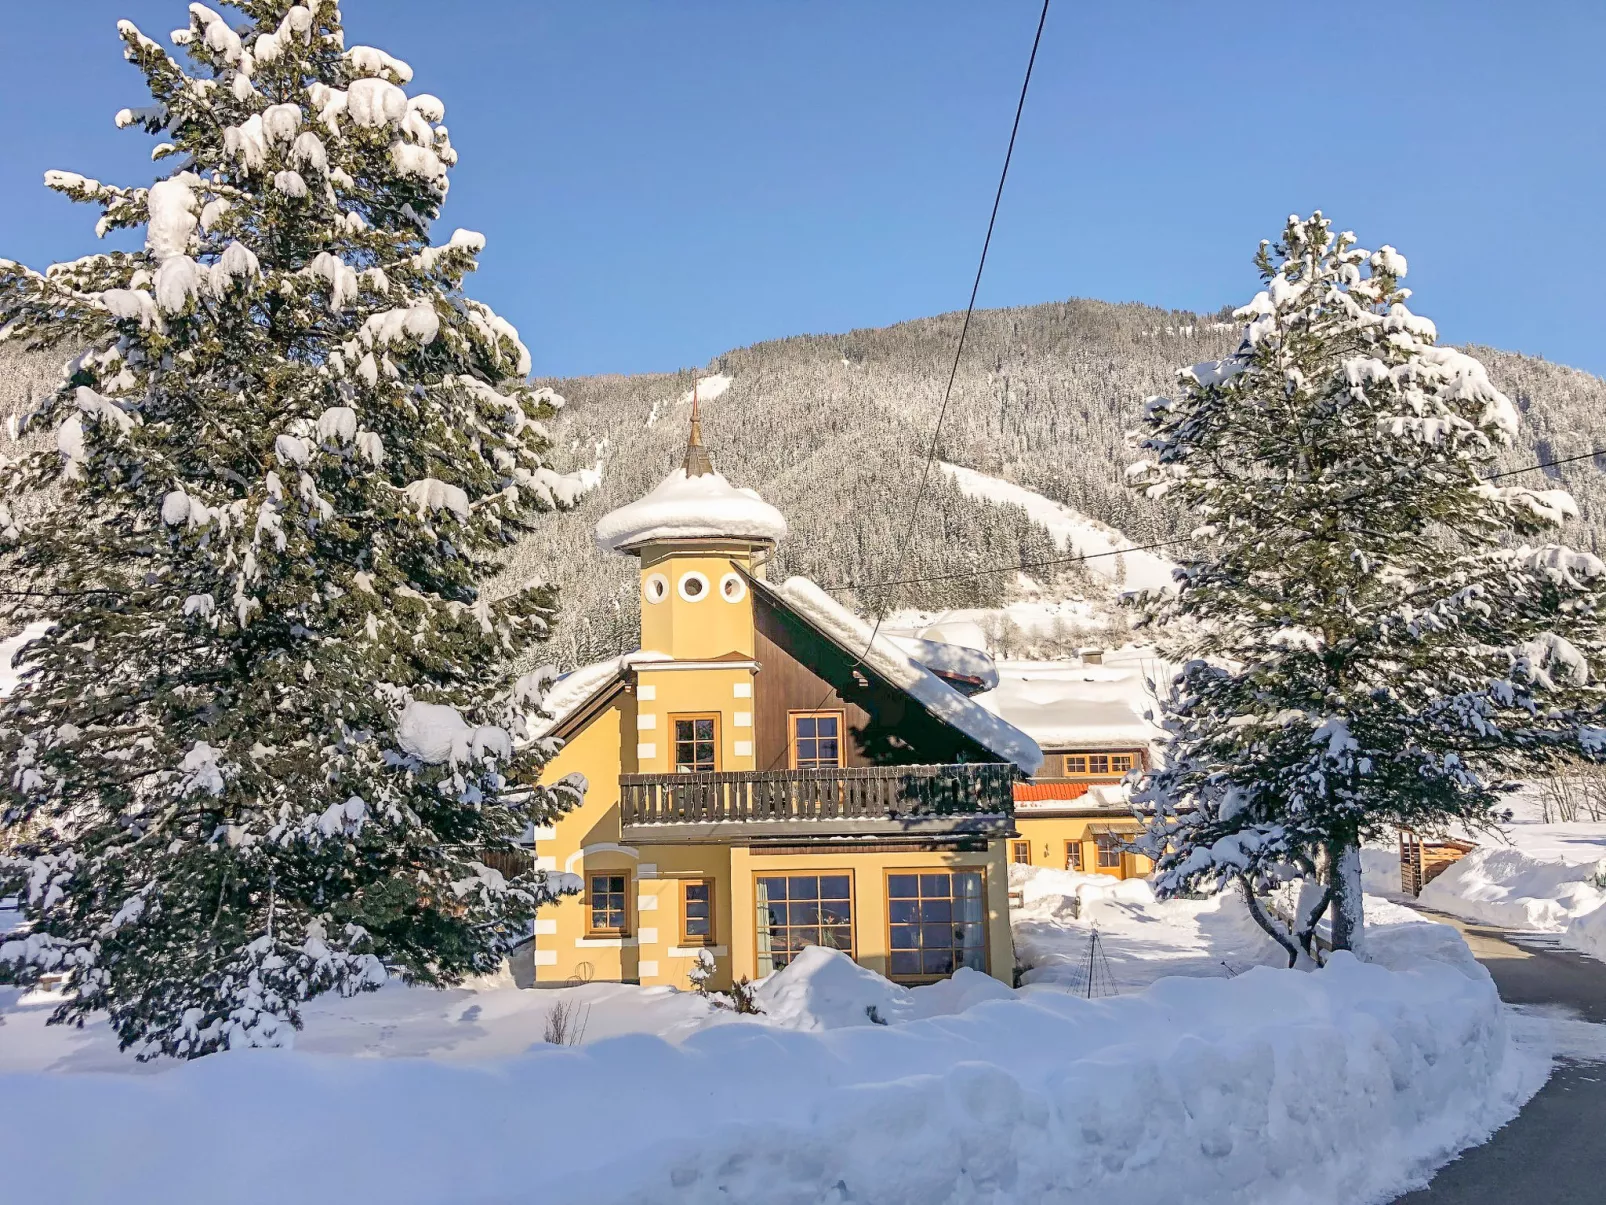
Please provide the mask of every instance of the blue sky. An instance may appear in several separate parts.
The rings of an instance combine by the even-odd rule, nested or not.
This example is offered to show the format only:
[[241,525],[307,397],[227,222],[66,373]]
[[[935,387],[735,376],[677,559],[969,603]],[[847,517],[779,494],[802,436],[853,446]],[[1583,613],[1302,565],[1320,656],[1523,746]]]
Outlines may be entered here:
[[[344,0],[349,42],[379,45],[415,66],[414,89],[442,96],[460,161],[439,237],[462,225],[490,239],[471,291],[518,325],[543,374],[674,370],[759,339],[880,325],[964,306],[1038,6],[1034,0],[584,2]],[[1321,208],[1369,246],[1390,241],[1409,257],[1416,304],[1450,340],[1486,342],[1606,373],[1606,296],[1594,262],[1606,173],[1606,5],[1406,2],[1381,5],[1054,2],[980,301],[990,307],[1081,296],[1204,309],[1245,301],[1256,285],[1249,257],[1290,212]],[[143,98],[139,75],[121,60],[113,22],[126,15],[158,39],[187,20],[181,0],[71,0],[10,11],[0,106],[10,117],[0,172],[0,254],[38,266],[93,250],[92,214],[43,189],[41,172],[60,167],[130,185],[151,179],[148,136],[112,128],[112,113]]]

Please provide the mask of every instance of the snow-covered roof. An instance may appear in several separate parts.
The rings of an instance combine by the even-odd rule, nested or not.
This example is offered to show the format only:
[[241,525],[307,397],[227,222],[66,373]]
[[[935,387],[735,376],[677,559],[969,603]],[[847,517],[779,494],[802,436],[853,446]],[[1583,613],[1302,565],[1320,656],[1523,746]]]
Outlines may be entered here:
[[919,637],[892,634],[888,637],[894,645],[939,676],[967,680],[977,683],[977,690],[985,691],[994,689],[1000,683],[995,658],[981,649]]
[[792,577],[777,588],[761,582],[760,587],[775,594],[785,605],[842,648],[852,653],[877,675],[906,692],[934,716],[970,737],[1004,761],[1012,762],[1028,775],[1035,773],[1044,759],[1036,742],[1023,731],[953,689],[887,637],[877,633],[872,640],[872,628],[805,577]]
[[628,668],[638,664],[670,660],[667,654],[639,651],[580,667],[558,679],[544,696],[541,704],[544,714],[531,716],[526,723],[532,737],[544,736],[555,729],[582,705],[610,685]]
[[597,545],[605,551],[625,553],[653,540],[728,538],[774,543],[785,537],[788,527],[782,514],[751,489],[734,487],[719,472],[706,472],[688,477],[684,468],[678,468],[641,499],[610,512],[599,521],[594,532]]
[[1143,715],[1153,706],[1140,668],[1046,662],[1006,661],[998,663],[999,684],[996,689],[976,696],[974,702],[1030,734],[1041,746],[1055,748],[1145,747],[1162,736],[1162,731]]

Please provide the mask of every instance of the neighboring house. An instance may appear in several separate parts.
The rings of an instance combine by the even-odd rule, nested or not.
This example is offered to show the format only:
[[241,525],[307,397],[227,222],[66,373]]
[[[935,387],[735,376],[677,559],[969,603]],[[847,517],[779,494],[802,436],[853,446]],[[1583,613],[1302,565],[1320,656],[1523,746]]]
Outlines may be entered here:
[[1043,749],[1044,762],[1032,781],[1015,786],[1017,837],[1011,840],[1009,854],[1013,862],[1111,875],[1118,878],[1141,877],[1152,872],[1152,861],[1128,848],[1143,826],[1132,812],[1125,776],[1149,768],[1151,741],[1161,734],[1143,714],[1146,698],[1142,667],[1098,663],[1058,664],[1003,662],[997,666],[998,686],[977,699],[1002,718],[1029,733]]
[[[601,547],[640,559],[641,651],[566,677],[549,698],[550,734],[565,743],[543,771],[544,781],[581,773],[589,784],[583,805],[534,836],[538,866],[579,874],[585,891],[543,910],[536,923],[533,958],[537,984],[601,979],[682,986],[704,950],[714,959],[713,987],[769,974],[811,944],[839,948],[869,968],[903,982],[931,981],[968,966],[1010,982],[1014,960],[1009,924],[1006,842],[1015,837],[1014,786],[1042,762],[1032,739],[961,693],[803,578],[771,585],[763,568],[787,526],[777,510],[715,473],[701,442],[695,401],[686,463],[643,499],[604,516],[595,532]],[[961,656],[949,675],[970,677]]]

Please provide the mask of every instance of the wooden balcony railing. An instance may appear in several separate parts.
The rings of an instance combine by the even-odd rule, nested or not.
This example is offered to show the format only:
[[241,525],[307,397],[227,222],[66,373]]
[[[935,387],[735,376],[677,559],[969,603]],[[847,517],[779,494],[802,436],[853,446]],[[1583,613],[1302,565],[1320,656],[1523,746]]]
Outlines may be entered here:
[[1015,767],[1011,764],[978,763],[966,764],[621,775],[621,820],[624,827],[673,824],[694,825],[827,821],[853,828],[862,823],[895,831],[898,826],[929,828],[948,820],[963,828],[966,820],[987,817],[1012,819]]

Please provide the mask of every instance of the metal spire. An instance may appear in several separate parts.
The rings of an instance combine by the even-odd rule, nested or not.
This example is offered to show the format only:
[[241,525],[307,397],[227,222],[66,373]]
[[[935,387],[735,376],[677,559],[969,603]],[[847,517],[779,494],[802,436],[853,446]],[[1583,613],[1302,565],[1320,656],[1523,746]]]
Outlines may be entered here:
[[694,374],[694,384],[689,436],[683,468],[687,478],[702,475],[713,475],[714,469],[709,455],[703,444],[700,425],[700,403],[698,393],[698,383]]

